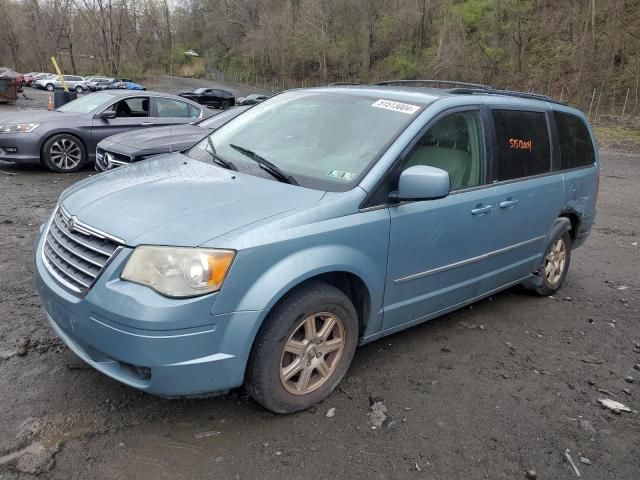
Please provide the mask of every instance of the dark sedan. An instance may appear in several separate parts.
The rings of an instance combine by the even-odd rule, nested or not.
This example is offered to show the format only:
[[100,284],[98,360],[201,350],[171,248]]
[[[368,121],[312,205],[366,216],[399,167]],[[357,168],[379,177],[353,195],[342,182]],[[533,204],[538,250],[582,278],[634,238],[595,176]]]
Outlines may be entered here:
[[250,94],[245,97],[242,97],[238,99],[237,100],[238,105],[254,105],[262,102],[268,98],[270,98],[266,95],[260,94]]
[[236,104],[233,93],[223,90],[211,88],[199,88],[192,91],[179,93],[178,95],[196,102],[200,104],[219,109],[227,109]]
[[119,134],[103,140],[97,145],[95,169],[100,172],[122,165],[140,161],[155,155],[185,150],[195,144],[207,135],[251,107],[249,106],[237,106],[196,123],[171,127],[157,128],[143,132],[136,131]]
[[73,172],[79,170],[84,164],[95,160],[95,149],[98,142],[107,137],[130,130],[190,123],[212,116],[213,112],[191,101],[173,95],[153,92],[141,92],[110,90],[86,95],[53,111],[31,110],[0,115],[0,160],[19,163],[41,163],[50,170],[58,172]]

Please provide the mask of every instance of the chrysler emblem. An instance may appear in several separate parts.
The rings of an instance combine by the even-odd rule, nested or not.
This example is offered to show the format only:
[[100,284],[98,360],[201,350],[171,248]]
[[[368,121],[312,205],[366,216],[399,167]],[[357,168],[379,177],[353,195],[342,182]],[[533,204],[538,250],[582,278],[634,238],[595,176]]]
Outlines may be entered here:
[[75,230],[75,226],[77,221],[77,217],[73,216],[72,216],[67,219],[67,221],[66,226],[69,231],[69,232],[73,232]]

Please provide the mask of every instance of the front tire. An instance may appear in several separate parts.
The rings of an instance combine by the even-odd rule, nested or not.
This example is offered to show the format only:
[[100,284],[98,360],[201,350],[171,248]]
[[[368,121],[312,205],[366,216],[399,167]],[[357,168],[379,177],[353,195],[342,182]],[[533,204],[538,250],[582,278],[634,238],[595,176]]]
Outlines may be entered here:
[[44,143],[42,153],[42,160],[45,167],[52,171],[62,173],[72,173],[81,169],[85,162],[87,157],[86,150],[83,144],[77,137],[67,134],[59,134],[53,136]]
[[76,86],[75,90],[77,94],[82,94],[84,91],[84,89],[80,86]]
[[53,84],[47,84],[46,87],[45,87],[47,91],[52,92],[53,92],[55,88]]
[[545,251],[545,256],[544,265],[540,270],[538,274],[542,280],[542,284],[535,290],[537,294],[545,296],[553,295],[562,285],[566,277],[569,268],[571,255],[571,238],[568,230],[555,237]]
[[352,303],[342,291],[323,282],[313,281],[293,291],[275,309],[266,320],[258,335],[248,364],[245,386],[252,397],[269,410],[279,413],[291,413],[306,409],[323,400],[332,392],[345,375],[353,358],[357,343],[358,331],[358,316]]

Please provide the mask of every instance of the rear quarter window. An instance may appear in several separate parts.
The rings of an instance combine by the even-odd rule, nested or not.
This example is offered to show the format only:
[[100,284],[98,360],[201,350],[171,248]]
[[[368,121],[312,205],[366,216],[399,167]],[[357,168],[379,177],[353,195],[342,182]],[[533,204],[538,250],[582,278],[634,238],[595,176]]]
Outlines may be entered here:
[[492,115],[495,128],[497,148],[495,157],[496,163],[496,175],[498,181],[503,181],[537,175],[549,172],[551,167],[550,144],[548,132],[546,115],[542,112],[537,112],[513,110],[497,110],[492,110]]
[[583,120],[576,116],[562,112],[554,111],[554,117],[557,129],[560,149],[560,163],[559,168],[562,170],[594,165],[595,161],[595,154],[592,140],[588,129]]

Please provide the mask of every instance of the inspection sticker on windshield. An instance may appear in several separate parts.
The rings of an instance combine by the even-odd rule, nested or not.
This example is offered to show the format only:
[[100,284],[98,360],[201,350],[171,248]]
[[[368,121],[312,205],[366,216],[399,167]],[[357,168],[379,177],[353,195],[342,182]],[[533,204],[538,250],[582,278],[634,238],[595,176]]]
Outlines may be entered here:
[[328,176],[346,181],[351,181],[355,176],[355,174],[351,172],[348,172],[336,170],[331,170],[333,171],[328,172],[327,176]]
[[413,114],[421,108],[419,106],[403,103],[393,101],[389,100],[379,99],[370,106],[374,107],[381,108],[399,112],[409,114]]

